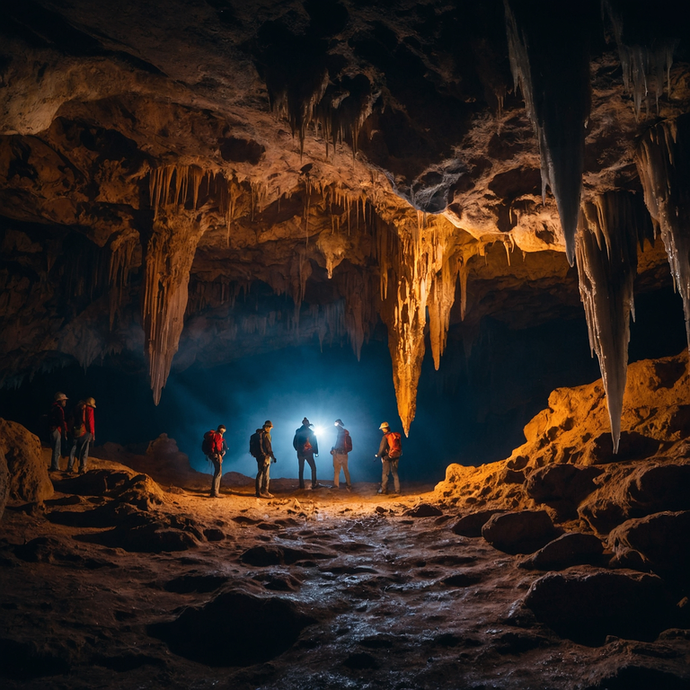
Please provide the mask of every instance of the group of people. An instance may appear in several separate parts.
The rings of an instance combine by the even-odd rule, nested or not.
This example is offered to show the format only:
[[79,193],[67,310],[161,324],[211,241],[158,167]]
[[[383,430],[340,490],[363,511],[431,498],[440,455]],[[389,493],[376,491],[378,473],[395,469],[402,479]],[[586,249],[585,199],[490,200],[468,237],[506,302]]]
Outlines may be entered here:
[[76,460],[78,473],[83,473],[87,470],[89,447],[95,439],[95,414],[96,404],[93,397],[89,397],[84,400],[79,400],[72,410],[67,409],[68,396],[61,392],[56,392],[49,414],[49,429],[52,452],[50,470],[55,472],[60,471],[60,458],[68,454],[67,472],[73,472]]
[[[274,424],[267,419],[263,426],[255,431],[250,438],[249,452],[257,461],[257,473],[255,483],[255,493],[257,498],[274,498],[269,491],[270,479],[270,465],[276,461],[272,446],[271,430]],[[394,494],[400,494],[400,484],[398,472],[399,460],[402,454],[401,433],[392,431],[388,422],[383,422],[378,429],[382,432],[382,437],[376,457],[382,461],[382,479],[378,494],[388,494],[389,475],[393,476]],[[306,462],[311,471],[311,483],[309,488],[313,490],[319,488],[315,458],[319,455],[318,439],[308,418],[304,417],[301,426],[295,431],[293,446],[297,454],[298,464],[299,488],[305,490],[304,471]],[[330,451],[333,458],[334,475],[333,488],[337,490],[340,486],[340,476],[343,472],[348,492],[353,490],[348,465],[348,457],[352,449],[352,439],[341,418],[334,421],[337,431],[336,440]],[[219,425],[216,430],[209,431],[205,434],[202,449],[214,466],[214,472],[210,495],[214,497],[220,496],[220,485],[222,474],[222,461],[227,451],[227,445],[223,437],[226,430],[225,425]]]

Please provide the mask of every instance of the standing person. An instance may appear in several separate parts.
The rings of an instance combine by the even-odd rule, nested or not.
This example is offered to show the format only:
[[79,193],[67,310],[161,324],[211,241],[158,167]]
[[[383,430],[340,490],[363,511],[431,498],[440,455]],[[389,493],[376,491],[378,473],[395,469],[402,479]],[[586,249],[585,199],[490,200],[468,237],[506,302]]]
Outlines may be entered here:
[[296,429],[295,435],[293,439],[293,446],[297,453],[299,473],[299,488],[304,490],[304,466],[306,460],[311,469],[311,489],[315,489],[319,486],[317,480],[316,467],[314,456],[318,456],[318,442],[309,420],[305,417],[302,421],[302,426]]
[[54,401],[51,407],[49,415],[52,453],[50,471],[60,471],[59,463],[62,452],[63,442],[67,441],[67,427],[65,415],[65,408],[68,398],[63,392],[57,392],[54,397]]
[[209,430],[204,436],[204,440],[202,445],[202,449],[213,464],[214,470],[210,494],[211,497],[220,497],[220,487],[222,475],[222,460],[227,451],[227,446],[223,436],[226,430],[225,425],[220,424],[216,430]]
[[84,401],[79,401],[73,412],[72,437],[72,441],[67,470],[72,473],[76,456],[78,463],[78,471],[80,474],[85,472],[87,467],[89,447],[90,443],[95,440],[95,428],[94,411],[96,407],[95,401],[93,397],[89,397]]
[[261,429],[257,429],[250,439],[250,453],[256,458],[258,470],[255,483],[255,489],[256,497],[265,498],[273,498],[273,495],[269,493],[270,477],[270,464],[277,461],[272,450],[272,442],[270,431],[273,427],[271,420],[267,420]]
[[348,454],[352,449],[352,441],[348,430],[344,428],[342,420],[338,419],[334,421],[337,429],[337,436],[335,444],[330,451],[333,457],[334,473],[334,488],[339,488],[339,479],[341,467],[345,477],[347,490],[351,492],[351,481],[348,466]]
[[383,434],[378,453],[375,457],[380,457],[382,464],[382,477],[381,486],[378,491],[379,494],[388,494],[388,487],[387,489],[389,473],[393,473],[394,487],[395,494],[400,494],[400,485],[398,473],[398,467],[399,459],[402,454],[401,441],[401,434],[397,432],[392,432],[390,426],[387,422],[383,422],[379,428]]

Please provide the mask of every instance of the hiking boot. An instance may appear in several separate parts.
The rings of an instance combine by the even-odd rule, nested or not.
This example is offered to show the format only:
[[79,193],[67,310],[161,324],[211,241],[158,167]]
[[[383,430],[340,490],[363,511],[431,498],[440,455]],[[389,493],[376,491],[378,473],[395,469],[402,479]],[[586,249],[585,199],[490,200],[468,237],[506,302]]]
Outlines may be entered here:
[[265,493],[261,493],[260,496],[261,498],[265,498],[270,499],[275,497],[271,494],[267,492],[263,492]]
[[377,494],[383,495],[387,495],[388,494],[387,490],[380,488],[377,492]]
[[348,492],[352,492],[352,489],[351,485],[347,485],[346,488],[346,489]]

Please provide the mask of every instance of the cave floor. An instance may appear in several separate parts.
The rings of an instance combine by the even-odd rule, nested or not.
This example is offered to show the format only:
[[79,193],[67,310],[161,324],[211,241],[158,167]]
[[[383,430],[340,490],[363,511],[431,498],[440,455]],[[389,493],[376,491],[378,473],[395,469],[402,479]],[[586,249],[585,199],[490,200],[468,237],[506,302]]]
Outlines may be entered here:
[[[92,526],[73,517],[107,507],[113,499],[58,492],[42,510],[21,505],[7,508],[0,532],[0,652],[4,688],[429,688],[637,688],[649,668],[660,678],[681,676],[688,659],[688,640],[629,641],[611,637],[601,647],[587,647],[562,638],[538,623],[520,601],[532,582],[544,574],[519,568],[520,557],[500,553],[483,540],[456,536],[450,529],[454,514],[413,517],[405,511],[429,500],[430,494],[408,492],[402,496],[376,496],[374,484],[358,484],[351,495],[343,490],[289,491],[287,479],[283,488],[276,483],[274,500],[257,500],[247,487],[225,487],[223,498],[212,500],[196,489],[167,491],[164,503],[148,511],[151,517],[188,525],[207,536],[182,551],[135,551],[108,544],[100,538],[112,528]],[[230,608],[226,616],[212,613],[187,631],[171,633],[169,624],[191,606],[207,611],[227,592],[247,594],[242,610]],[[266,643],[253,659],[231,651],[243,634],[256,635],[257,620],[265,628]],[[280,600],[289,610],[268,615],[259,605],[268,598]]]

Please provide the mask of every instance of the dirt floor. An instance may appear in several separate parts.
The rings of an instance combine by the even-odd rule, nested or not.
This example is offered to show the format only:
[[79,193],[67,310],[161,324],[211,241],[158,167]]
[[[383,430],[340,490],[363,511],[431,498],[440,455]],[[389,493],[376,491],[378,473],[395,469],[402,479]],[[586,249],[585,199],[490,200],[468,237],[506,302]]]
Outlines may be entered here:
[[57,491],[43,509],[28,505],[8,507],[0,528],[0,657],[3,688],[233,688],[474,688],[685,688],[690,651],[687,630],[672,630],[647,641],[607,638],[595,646],[580,645],[540,624],[521,601],[540,573],[519,568],[522,558],[495,550],[482,538],[459,537],[449,529],[455,516],[428,504],[431,487],[405,487],[405,496],[378,496],[374,484],[355,484],[352,494],[343,489],[293,490],[297,480],[273,481],[274,499],[255,499],[251,482],[238,476],[218,500],[207,497],[206,479],[165,490],[117,463],[96,459],[85,476],[52,475]]

